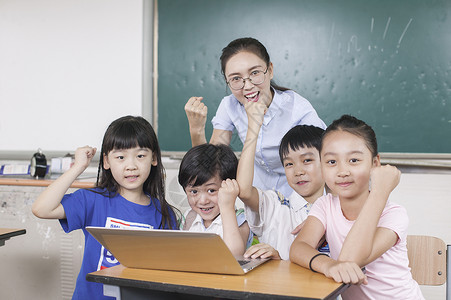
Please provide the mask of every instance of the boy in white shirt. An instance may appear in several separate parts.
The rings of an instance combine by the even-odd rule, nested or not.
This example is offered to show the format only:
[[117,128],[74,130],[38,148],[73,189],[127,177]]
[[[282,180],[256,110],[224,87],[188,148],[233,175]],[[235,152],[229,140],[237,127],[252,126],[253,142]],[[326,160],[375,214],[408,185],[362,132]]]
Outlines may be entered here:
[[225,145],[202,144],[189,150],[181,161],[178,178],[180,184],[186,193],[191,209],[186,212],[182,221],[181,229],[190,231],[215,233],[221,236],[228,247],[234,255],[242,255],[246,249],[251,244],[253,236],[245,219],[244,210],[235,210],[235,202],[239,192],[239,187],[236,178],[238,159],[230,147]]
[[246,216],[250,229],[258,238],[260,243],[251,247],[245,252],[245,256],[288,260],[290,247],[300,229],[296,227],[305,220],[314,201],[325,193],[325,185],[321,172],[319,150],[323,129],[314,126],[298,125],[292,128],[282,139],[279,149],[280,158],[284,168],[288,183],[294,191],[291,195],[285,195],[273,190],[262,191],[252,185],[254,171],[253,167],[256,145],[265,113],[267,108],[263,103],[255,102],[249,102],[244,106],[248,117],[248,128],[246,138],[238,165],[237,179],[240,189],[239,197],[244,202]]

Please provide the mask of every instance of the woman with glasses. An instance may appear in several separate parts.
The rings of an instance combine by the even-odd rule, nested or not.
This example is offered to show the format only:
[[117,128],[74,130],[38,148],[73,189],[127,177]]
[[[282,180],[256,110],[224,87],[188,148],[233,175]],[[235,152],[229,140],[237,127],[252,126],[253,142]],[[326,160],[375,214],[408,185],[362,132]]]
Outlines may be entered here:
[[[258,40],[251,38],[240,38],[231,42],[223,50],[220,58],[222,73],[228,86],[231,90],[232,94],[222,99],[215,116],[212,120],[214,130],[209,143],[216,144],[222,143],[229,145],[231,140],[233,131],[236,130],[242,142],[245,140],[248,127],[248,118],[244,106],[249,101],[264,103],[267,107],[262,126],[258,137],[254,173],[254,186],[264,190],[277,190],[288,197],[293,191],[287,182],[282,164],[279,157],[279,143],[284,134],[294,126],[303,124],[316,126],[325,129],[325,125],[309,102],[294,91],[279,86],[273,83],[273,65],[266,49]],[[205,128],[207,113],[207,108],[202,101],[203,97],[191,97],[185,105],[185,109],[189,123],[192,146],[206,143]]]

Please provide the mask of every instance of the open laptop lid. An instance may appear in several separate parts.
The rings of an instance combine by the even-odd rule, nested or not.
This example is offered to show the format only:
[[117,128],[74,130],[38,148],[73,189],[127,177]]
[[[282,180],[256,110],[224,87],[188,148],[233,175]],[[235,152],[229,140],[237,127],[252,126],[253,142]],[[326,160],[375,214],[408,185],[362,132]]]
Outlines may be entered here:
[[180,231],[176,230],[148,230],[122,229],[98,227],[85,227],[105,248],[109,250],[120,263],[127,267],[146,269],[152,269],[227,274],[233,274],[240,275],[244,274],[265,261],[260,259],[254,260],[247,266],[241,267],[237,260],[242,259],[241,257],[234,257],[220,236],[216,234],[211,233]]

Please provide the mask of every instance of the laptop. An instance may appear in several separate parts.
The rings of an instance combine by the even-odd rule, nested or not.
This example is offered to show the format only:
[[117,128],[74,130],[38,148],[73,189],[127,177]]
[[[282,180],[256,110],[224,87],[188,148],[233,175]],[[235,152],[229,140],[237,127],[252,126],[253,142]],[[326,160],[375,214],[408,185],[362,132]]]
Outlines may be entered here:
[[269,259],[254,259],[234,256],[219,235],[212,233],[181,231],[177,230],[131,229],[125,229],[98,227],[86,227],[87,231],[101,244],[124,266],[132,268],[210,273],[242,275],[252,270]]

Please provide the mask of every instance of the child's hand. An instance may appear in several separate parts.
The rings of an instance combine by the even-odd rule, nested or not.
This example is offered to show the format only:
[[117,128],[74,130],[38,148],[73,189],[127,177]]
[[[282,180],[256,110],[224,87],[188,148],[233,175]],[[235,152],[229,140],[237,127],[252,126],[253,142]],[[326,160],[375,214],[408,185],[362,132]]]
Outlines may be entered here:
[[268,109],[272,101],[273,95],[271,91],[268,92],[270,93],[266,93],[266,92],[261,90],[258,102],[264,104]]
[[296,226],[296,228],[294,228],[291,232],[291,234],[296,235],[299,233],[305,223],[305,219],[303,222]]
[[93,147],[87,146],[83,146],[85,147],[79,147],[75,152],[75,158],[74,163],[72,167],[84,171],[89,165],[96,152],[97,149]]
[[281,259],[279,254],[277,250],[276,250],[271,246],[267,244],[263,243],[259,243],[248,248],[244,254],[244,257],[249,258],[249,257],[254,258],[258,258],[258,257],[262,258]]
[[384,192],[388,195],[393,191],[398,184],[400,180],[401,173],[396,167],[389,165],[386,165],[373,168],[371,172],[371,191]]
[[364,285],[368,284],[367,277],[356,263],[352,262],[342,262],[331,260],[331,262],[326,269],[325,276],[333,279],[337,282],[342,282],[348,284],[358,284],[356,285],[364,284]]
[[268,108],[265,104],[259,101],[260,102],[247,102],[244,106],[245,110],[247,114],[249,126],[254,125],[258,126],[258,128],[260,128],[263,122],[264,116]]
[[184,108],[189,122],[190,129],[200,129],[204,128],[206,123],[207,115],[208,110],[206,105],[205,104],[201,102],[203,98],[204,97],[191,97],[186,104]]
[[239,193],[239,187],[238,182],[234,179],[228,179],[222,181],[221,187],[218,192],[218,203],[221,211],[225,208],[231,208],[234,210],[236,198],[238,197]]

